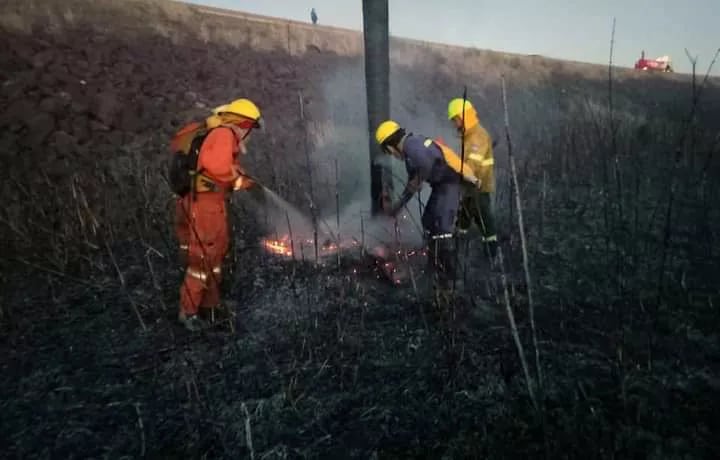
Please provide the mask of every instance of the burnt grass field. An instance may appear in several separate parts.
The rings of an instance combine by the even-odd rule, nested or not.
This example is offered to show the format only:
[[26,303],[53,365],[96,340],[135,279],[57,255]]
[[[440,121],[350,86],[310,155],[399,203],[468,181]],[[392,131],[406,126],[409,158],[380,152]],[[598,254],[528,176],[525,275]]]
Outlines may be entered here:
[[[219,317],[211,329],[193,335],[177,325],[177,292],[182,276],[172,231],[172,197],[161,176],[167,137],[182,123],[241,93],[259,100],[274,129],[253,139],[253,151],[301,151],[303,127],[297,120],[297,91],[302,90],[318,118],[327,97],[309,83],[349,58],[320,52],[300,60],[282,55],[191,42],[176,54],[167,39],[152,35],[124,39],[80,28],[57,35],[37,28],[31,36],[3,30],[0,54],[0,153],[5,174],[3,182],[0,335],[0,438],[3,458],[457,458],[720,459],[720,175],[720,97],[717,80],[659,75],[619,78],[610,92],[606,82],[561,75],[534,88],[512,80],[508,87],[510,129],[526,244],[520,235],[499,91],[488,90],[495,136],[499,137],[497,208],[505,263],[502,271],[490,271],[482,260],[472,263],[466,286],[443,314],[406,280],[396,287],[382,278],[372,259],[349,250],[319,266],[270,254],[260,240],[274,230],[262,225],[262,210],[244,195],[232,199],[233,244],[224,281],[226,297],[239,302],[230,318]],[[252,160],[257,175],[297,207],[306,210],[303,154]],[[315,183],[319,206],[333,209],[334,187]],[[458,85],[429,76],[416,90]],[[241,62],[250,78],[239,76],[226,62]],[[530,285],[523,269],[523,246],[526,251]],[[438,108],[453,93],[439,91]],[[475,245],[461,259],[479,258]]]

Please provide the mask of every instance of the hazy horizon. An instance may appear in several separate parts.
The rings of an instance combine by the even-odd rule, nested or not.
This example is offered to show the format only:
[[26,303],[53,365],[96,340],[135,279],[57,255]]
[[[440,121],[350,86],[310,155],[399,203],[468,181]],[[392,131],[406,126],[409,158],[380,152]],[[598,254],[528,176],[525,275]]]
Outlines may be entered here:
[[[632,67],[644,49],[648,58],[670,55],[675,72],[690,73],[692,68],[684,49],[697,57],[697,73],[703,76],[720,44],[715,18],[720,16],[720,2],[709,0],[690,0],[683,2],[637,0],[631,3],[619,0],[612,0],[602,3],[585,0],[561,3],[518,0],[512,4],[493,4],[481,1],[455,0],[442,3],[442,8],[435,2],[413,2],[409,0],[389,0],[390,32],[391,36],[518,54],[536,54],[551,58],[607,65],[610,55],[610,40],[614,17],[616,22],[613,64],[620,67]],[[314,6],[318,15],[318,24],[362,31],[362,2],[358,0],[315,0],[311,2],[284,0],[265,2],[242,0],[183,0],[189,3],[211,6],[310,23],[310,11]],[[720,63],[716,63],[711,74],[720,77]],[[436,18],[449,18],[440,22]]]

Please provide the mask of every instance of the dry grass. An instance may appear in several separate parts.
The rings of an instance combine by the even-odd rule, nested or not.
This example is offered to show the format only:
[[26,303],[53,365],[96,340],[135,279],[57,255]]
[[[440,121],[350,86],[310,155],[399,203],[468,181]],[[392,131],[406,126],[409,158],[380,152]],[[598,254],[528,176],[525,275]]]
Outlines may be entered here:
[[[227,290],[245,304],[238,315],[239,337],[217,328],[199,337],[187,336],[173,324],[173,306],[178,279],[168,216],[168,195],[155,171],[127,164],[126,169],[102,176],[104,193],[73,178],[51,181],[48,197],[73,197],[56,201],[34,197],[24,218],[10,219],[20,236],[57,210],[66,216],[47,244],[48,257],[28,259],[35,277],[45,282],[52,303],[36,303],[47,294],[37,290],[21,304],[16,297],[4,311],[5,340],[15,358],[35,360],[34,370],[18,375],[16,364],[5,360],[5,376],[22,379],[23,399],[3,397],[5,418],[35,428],[19,431],[5,424],[17,454],[46,452],[124,455],[171,453],[183,456],[233,457],[240,451],[256,458],[344,456],[398,458],[429,452],[437,456],[539,456],[546,449],[503,321],[470,318],[454,337],[455,359],[449,362],[441,323],[424,324],[411,290],[389,290],[345,266],[318,271],[299,263],[286,265],[256,250],[237,247],[235,270]],[[580,120],[593,114],[567,113],[574,144],[536,146],[543,154],[521,164],[519,181],[527,207],[529,252],[537,283],[536,297],[544,370],[547,449],[550,456],[597,452],[596,459],[641,454],[706,458],[718,452],[712,435],[715,419],[709,397],[718,389],[709,371],[718,355],[715,306],[720,301],[714,272],[704,268],[717,263],[717,256],[702,247],[718,236],[717,182],[703,181],[677,193],[681,204],[693,196],[705,196],[703,207],[684,205],[675,217],[661,305],[654,305],[663,222],[654,210],[672,169],[656,168],[659,148],[652,154],[620,149],[621,162],[633,166],[621,174],[625,221],[613,220],[608,253],[598,191],[602,188],[597,149],[610,148],[598,137],[607,127],[584,129]],[[142,209],[124,230],[100,217],[104,209],[117,209],[120,202],[127,210]],[[530,343],[523,286],[509,300],[517,310],[519,337]],[[592,166],[563,175],[563,165],[569,153]],[[626,259],[622,292],[616,289],[616,250]],[[696,154],[711,155],[718,144],[699,134]],[[717,177],[717,164],[712,160],[706,168],[678,173]],[[639,145],[629,130],[618,132],[618,146]],[[237,225],[248,230],[253,217],[235,207]],[[46,358],[57,355],[71,346],[74,354],[52,366]],[[536,231],[540,210],[545,209],[543,236]],[[131,309],[135,307],[148,329],[145,334]],[[148,271],[147,253],[159,254]],[[19,247],[29,256],[40,247]],[[52,444],[37,443],[38,436],[53,439]],[[507,246],[511,259],[519,254]],[[27,284],[14,278],[17,288]]]
[[[94,148],[53,168],[43,162],[39,175],[17,160],[18,174],[2,185],[10,204],[0,211],[0,230],[10,238],[2,263],[2,343],[6,351],[0,361],[0,426],[12,456],[158,456],[224,458],[405,458],[429,455],[435,458],[630,458],[717,458],[717,364],[720,360],[717,306],[720,301],[717,244],[720,222],[716,87],[703,92],[691,130],[680,122],[691,106],[680,88],[657,76],[643,76],[657,88],[650,92],[641,79],[615,80],[612,114],[618,129],[610,130],[605,82],[579,81],[555,68],[541,86],[520,84],[515,77],[508,79],[508,101],[526,241],[521,248],[510,214],[505,146],[499,146],[499,221],[511,238],[502,247],[509,268],[507,297],[521,344],[533,343],[527,306],[531,300],[519,269],[524,258],[533,276],[532,295],[543,370],[543,420],[528,403],[528,389],[506,321],[494,314],[502,310],[502,302],[459,300],[451,344],[445,326],[410,285],[393,289],[377,280],[375,272],[349,253],[323,267],[276,259],[257,248],[256,240],[267,231],[245,199],[232,205],[235,237],[226,285],[228,296],[240,300],[235,334],[222,324],[200,335],[185,334],[174,320],[180,275],[172,232],[172,197],[162,179],[158,150],[165,137],[145,132],[110,150]],[[358,121],[352,114],[332,128],[330,100],[307,87],[317,106],[309,132],[318,134],[312,145],[324,147],[322,159],[332,160],[338,145],[351,151]],[[289,126],[259,146],[293,152],[273,175],[275,188],[301,205],[308,185],[292,174],[305,169],[305,152],[292,146]],[[454,81],[418,71],[415,89],[429,99],[402,112],[428,127],[436,126],[424,113],[452,96]],[[337,187],[332,166],[325,174],[327,205],[332,210],[358,187],[351,179]],[[475,94],[487,101],[486,114],[499,113],[498,81],[489,78],[475,83]],[[667,219],[669,185],[675,181],[672,211]],[[470,278],[498,281],[480,268]],[[659,108],[647,104],[646,95],[658,94]],[[344,61],[313,62],[336,70]],[[605,181],[602,168],[619,166]],[[37,150],[24,149],[27,158],[41,158]],[[677,138],[685,136],[677,163]],[[295,101],[297,88],[286,91]]]

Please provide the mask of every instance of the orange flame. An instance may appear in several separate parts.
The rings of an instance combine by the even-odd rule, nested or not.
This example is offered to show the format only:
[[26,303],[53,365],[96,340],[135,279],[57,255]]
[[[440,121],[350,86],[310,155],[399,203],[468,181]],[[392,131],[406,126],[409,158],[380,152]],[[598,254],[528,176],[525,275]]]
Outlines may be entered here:
[[[401,285],[408,275],[405,269],[389,258],[393,255],[400,260],[421,255],[427,255],[426,249],[412,249],[407,251],[392,249],[381,245],[373,248],[368,248],[368,252],[376,257],[376,267],[382,272],[378,276],[383,276],[396,285]],[[293,252],[307,250],[315,245],[313,238],[296,239],[294,246],[288,235],[277,238],[266,238],[262,240],[263,247],[270,253],[285,257],[293,257]],[[327,240],[323,242],[318,241],[318,251],[322,256],[335,255],[340,248],[358,247],[360,244],[355,238],[343,241],[339,245],[336,241]],[[352,273],[358,274],[357,268],[353,268]]]
[[[262,244],[267,251],[271,253],[287,257],[293,256],[293,250],[299,251],[298,244],[306,250],[315,246],[312,238],[300,240],[299,242],[296,238],[294,247],[287,234],[278,239],[266,238],[262,240]],[[340,247],[358,246],[358,242],[350,241],[345,242],[339,246],[337,243],[327,239],[325,242],[318,242],[318,251],[324,256],[335,254]]]
[[269,252],[271,252],[275,254],[289,257],[293,255],[293,252],[291,248],[290,242],[285,239],[277,240],[270,239],[266,239],[262,241],[264,246]]

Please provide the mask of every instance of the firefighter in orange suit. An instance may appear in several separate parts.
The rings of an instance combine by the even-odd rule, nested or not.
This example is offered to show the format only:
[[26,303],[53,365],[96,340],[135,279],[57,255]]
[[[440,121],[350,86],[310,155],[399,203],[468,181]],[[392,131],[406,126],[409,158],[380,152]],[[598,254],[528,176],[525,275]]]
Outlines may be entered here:
[[227,194],[234,190],[246,190],[255,184],[244,174],[239,159],[248,152],[246,146],[252,129],[261,127],[262,118],[259,108],[249,99],[240,99],[216,108],[206,122],[206,135],[199,149],[194,190],[177,201],[176,232],[181,248],[186,247],[186,272],[180,291],[180,305],[179,320],[190,330],[200,330],[203,325],[198,313],[202,309],[213,309],[221,306],[220,283],[222,275],[222,263],[229,250],[229,229],[226,205]]

